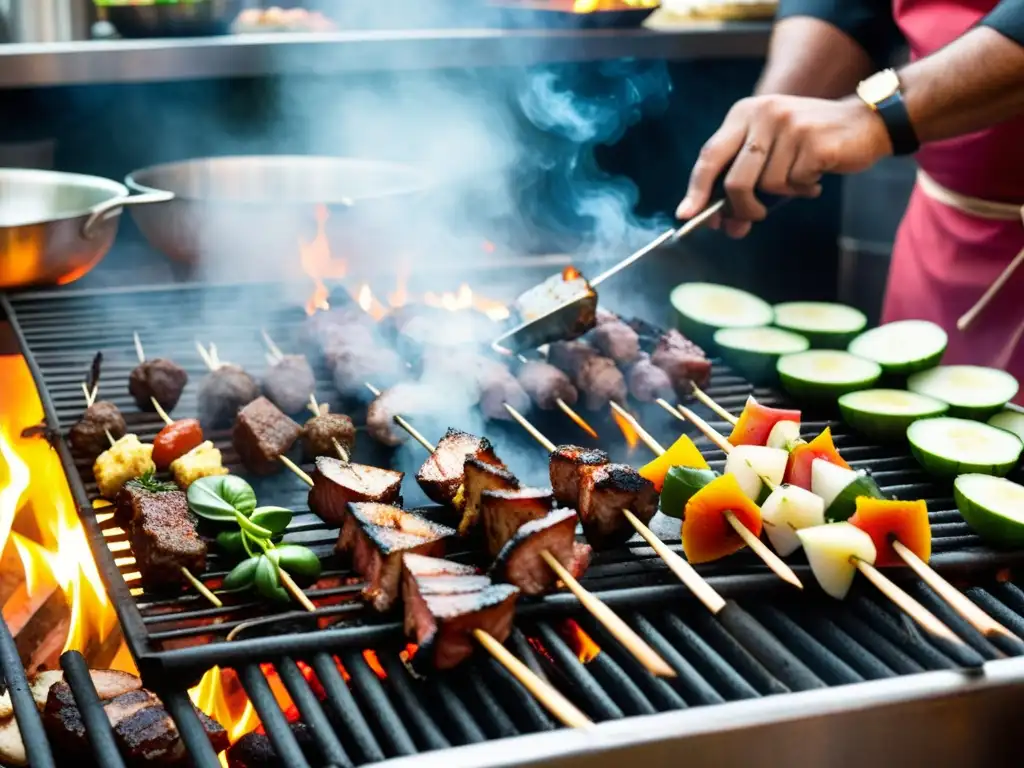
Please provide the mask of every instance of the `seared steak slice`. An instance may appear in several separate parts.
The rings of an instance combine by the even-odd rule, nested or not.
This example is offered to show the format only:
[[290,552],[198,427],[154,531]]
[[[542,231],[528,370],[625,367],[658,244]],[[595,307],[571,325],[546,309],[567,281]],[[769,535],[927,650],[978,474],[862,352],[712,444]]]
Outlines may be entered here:
[[440,555],[444,549],[444,539],[456,534],[453,529],[432,522],[416,514],[391,505],[373,503],[351,503],[337,545],[337,550],[350,555],[353,569],[367,581],[362,595],[376,611],[385,612],[391,608],[398,596],[400,585],[403,554]]
[[599,550],[625,543],[636,531],[622,513],[622,509],[628,509],[645,525],[653,516],[657,506],[658,494],[652,483],[630,466],[622,464],[606,464],[599,467],[589,469],[583,473],[580,484],[579,501],[577,510],[587,539],[593,548]]
[[549,472],[555,499],[558,505],[576,509],[578,502],[580,477],[585,467],[596,467],[609,463],[609,457],[604,451],[571,445],[557,446],[555,451],[551,453],[549,461]]
[[[226,755],[228,768],[279,768],[282,764],[268,736],[264,733],[253,731],[243,736],[227,750]],[[304,755],[311,764],[316,765],[321,758],[313,732],[303,722],[292,722],[289,727]]]
[[372,502],[384,504],[400,503],[400,491],[404,473],[355,463],[344,463],[339,459],[320,455],[315,462],[316,469],[312,475],[314,482],[308,497],[309,508],[331,526],[341,526],[347,514],[349,502]]
[[417,558],[407,554],[404,573],[405,628],[419,646],[412,662],[413,668],[421,674],[453,668],[469,657],[474,649],[473,631],[480,628],[502,643],[506,640],[512,628],[519,590],[511,585],[496,585],[472,568],[432,558]]
[[479,523],[481,498],[484,491],[495,490],[513,490],[519,488],[519,481],[504,467],[486,462],[474,457],[469,457],[465,460],[464,469],[463,512],[458,531],[462,535],[466,535]]
[[301,427],[265,397],[260,397],[247,405],[239,412],[232,434],[232,442],[244,465],[252,472],[263,475],[272,474],[280,470],[282,466],[279,460],[291,447],[301,434]]
[[[136,676],[122,671],[98,669],[100,670],[90,670],[90,675],[100,701],[141,688],[141,680]],[[55,684],[64,680],[64,672],[60,670],[50,670],[41,672],[28,678],[29,688],[37,707],[40,711],[44,709],[50,690]],[[0,697],[0,720],[12,717],[14,712],[9,690]]]
[[115,500],[115,515],[118,522],[127,532],[143,584],[150,586],[177,584],[183,582],[182,567],[197,574],[205,570],[207,546],[198,534],[195,519],[188,507],[186,494],[179,490],[151,492],[129,482],[118,494]]
[[489,573],[496,580],[513,584],[527,595],[538,595],[552,589],[558,580],[556,574],[540,554],[546,550],[576,578],[582,576],[589,564],[591,550],[588,545],[576,542],[575,533],[578,517],[573,509],[558,509],[543,517],[526,523],[517,530],[500,551]]
[[527,522],[546,516],[552,509],[553,495],[550,489],[527,488],[514,490],[497,490],[485,491],[481,497],[481,514],[485,537],[485,545],[490,558],[496,557],[506,543],[520,527]]
[[486,463],[502,466],[489,440],[472,435],[450,427],[432,453],[417,472],[416,479],[428,497],[439,504],[452,505],[463,482],[464,465],[467,458],[474,457]]

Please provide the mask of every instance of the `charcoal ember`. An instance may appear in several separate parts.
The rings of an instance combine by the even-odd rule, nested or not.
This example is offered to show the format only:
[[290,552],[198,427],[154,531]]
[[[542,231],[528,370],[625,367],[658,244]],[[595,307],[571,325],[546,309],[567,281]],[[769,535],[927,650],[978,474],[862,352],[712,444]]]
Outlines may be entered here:
[[597,355],[584,363],[576,383],[583,394],[585,407],[591,411],[604,410],[610,402],[625,404],[628,396],[628,391],[625,378],[613,359]]
[[199,418],[205,428],[215,429],[230,426],[240,410],[260,396],[260,389],[258,383],[240,367],[233,364],[226,364],[210,372],[201,382],[197,393]]
[[648,523],[656,511],[658,500],[658,494],[653,484],[628,465],[620,464],[606,464],[596,467],[586,468],[581,474],[577,509],[587,540],[596,551],[626,543],[635,533],[635,529],[622,513],[623,509],[629,510],[644,524]]
[[458,529],[459,535],[467,535],[476,528],[480,520],[480,508],[483,492],[491,490],[514,490],[519,488],[519,481],[503,466],[487,462],[474,456],[470,456],[465,459],[463,477],[463,502],[462,517]]
[[577,402],[578,392],[566,373],[553,365],[539,361],[529,361],[520,368],[517,374],[519,383],[536,406],[543,410],[552,410],[558,406],[558,399],[567,405],[572,406]]
[[666,372],[652,363],[650,357],[647,353],[641,353],[640,357],[627,373],[626,378],[630,394],[638,401],[647,403],[654,402],[659,398],[669,398],[673,395],[674,389],[671,380]]
[[[280,768],[283,764],[269,738],[265,733],[254,731],[244,735],[226,751],[226,756],[228,768]],[[302,722],[293,722],[288,725],[303,754],[311,765],[317,765],[320,757],[313,731]]]
[[464,466],[467,458],[474,457],[481,461],[499,466],[504,466],[495,453],[490,441],[450,427],[429,457],[424,461],[416,475],[416,480],[429,498],[439,504],[453,505],[464,480]]
[[207,546],[197,532],[196,521],[188,506],[186,494],[178,490],[152,492],[129,483],[115,497],[115,518],[119,525],[127,531],[143,584],[147,586],[161,586],[181,584],[184,580],[181,569],[185,568],[194,573],[203,573],[206,564]]
[[292,446],[301,434],[301,427],[266,398],[261,396],[246,406],[239,412],[232,434],[232,442],[243,463],[251,472],[263,475],[272,474],[280,470],[283,465],[279,460]]
[[589,566],[591,550],[589,546],[575,541],[575,532],[578,519],[575,511],[571,509],[557,509],[540,518],[527,522],[518,528],[499,551],[489,573],[493,579],[515,585],[526,595],[539,595],[554,589],[559,579],[541,553],[548,552],[578,580]]
[[682,398],[692,396],[692,386],[705,387],[710,379],[712,364],[702,349],[678,331],[674,329],[663,334],[651,358],[652,363],[667,372],[677,396]]
[[566,373],[572,381],[578,383],[579,376],[584,366],[590,359],[599,355],[598,351],[594,347],[582,340],[565,342],[557,342],[549,345],[548,359],[550,363]]
[[361,464],[345,462],[329,456],[318,456],[315,461],[315,470],[312,476],[314,483],[309,493],[308,502],[310,510],[332,526],[342,526],[347,515],[349,502],[374,502],[384,504],[399,504],[401,500],[400,493],[404,473]]
[[580,478],[587,469],[608,464],[610,460],[608,454],[598,449],[590,449],[572,445],[560,445],[549,456],[549,473],[555,501],[560,506],[576,509],[578,504]]
[[309,404],[316,387],[315,375],[307,359],[301,355],[285,355],[272,366],[264,376],[263,385],[264,394],[285,413],[294,414],[304,410]]
[[97,401],[86,409],[82,417],[69,431],[68,439],[72,449],[78,455],[94,459],[110,447],[107,431],[116,440],[127,434],[127,426],[123,416],[115,404],[107,401]]
[[347,455],[351,456],[354,449],[356,437],[356,430],[352,421],[346,414],[324,412],[308,420],[303,427],[302,438],[304,453],[308,461],[312,461],[319,456],[337,456],[334,440],[343,448]]
[[130,373],[128,386],[129,392],[141,411],[156,411],[151,398],[155,399],[165,411],[171,411],[177,404],[189,378],[185,370],[171,361],[163,358],[155,358],[141,363]]
[[640,353],[640,344],[639,335],[628,325],[617,318],[612,318],[600,323],[591,333],[589,338],[594,346],[604,355],[620,365],[628,365],[636,361]]
[[481,493],[480,515],[484,533],[486,550],[491,558],[496,557],[506,543],[523,524],[544,517],[552,510],[553,494],[551,489],[521,488],[513,490],[488,490]]

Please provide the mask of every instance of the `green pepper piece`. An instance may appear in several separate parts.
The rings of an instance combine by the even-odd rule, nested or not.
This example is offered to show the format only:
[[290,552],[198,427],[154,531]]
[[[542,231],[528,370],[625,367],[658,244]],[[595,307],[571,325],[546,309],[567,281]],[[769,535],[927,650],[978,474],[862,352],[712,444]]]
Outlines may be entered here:
[[254,582],[256,590],[266,598],[280,602],[288,602],[290,598],[288,592],[281,586],[276,565],[267,555],[261,555],[257,559]]
[[679,466],[675,466],[670,468],[666,476],[661,495],[661,512],[667,516],[683,519],[686,505],[690,498],[698,491],[718,476],[713,470]]
[[252,557],[243,561],[233,568],[223,580],[223,587],[228,590],[239,590],[248,588],[253,585],[257,570],[259,557]]
[[321,570],[321,564],[319,559],[313,551],[303,546],[294,544],[286,544],[273,550],[279,565],[290,574],[310,579],[315,579],[319,577]]

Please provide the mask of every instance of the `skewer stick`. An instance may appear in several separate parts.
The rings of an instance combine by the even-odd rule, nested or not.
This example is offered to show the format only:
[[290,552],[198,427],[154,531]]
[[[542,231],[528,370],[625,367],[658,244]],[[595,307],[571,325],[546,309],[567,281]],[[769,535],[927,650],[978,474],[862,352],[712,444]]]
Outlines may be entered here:
[[334,436],[331,440],[340,460],[346,464],[350,464],[350,456],[348,452]]
[[134,344],[138,359],[140,364],[145,362],[145,356],[144,351],[140,337],[137,331],[133,331],[133,336]]
[[[435,450],[435,446],[431,443],[403,417],[400,415],[393,415],[393,421],[397,424],[418,442],[422,446],[431,453]],[[365,385],[370,392],[376,397],[381,396],[381,390],[367,382]]]
[[589,718],[552,686],[541,679],[491,635],[482,629],[476,629],[472,632],[476,640],[508,671],[553,715],[567,727],[582,728],[592,727],[593,723]]
[[87,407],[91,407],[95,400],[98,391],[98,387],[96,387],[90,392],[86,383],[83,381],[81,384],[82,390],[84,394]]
[[173,424],[173,419],[168,415],[154,396],[150,398],[156,412],[167,425]]
[[628,422],[631,427],[637,434],[640,440],[656,455],[660,455],[665,453],[666,449],[657,442],[639,423],[633,415],[614,401],[610,401],[610,405],[613,410]]
[[311,487],[314,485],[312,478],[300,467],[294,463],[291,459],[282,454],[279,458],[282,463],[304,482]]
[[598,439],[598,434],[589,423],[584,420],[578,413],[561,398],[556,398],[556,404],[560,410],[564,413],[578,426],[594,439]]
[[557,446],[541,433],[524,417],[512,406],[505,402],[503,405],[512,418],[518,423],[536,440],[549,452],[554,452]]
[[187,581],[205,598],[213,605],[218,608],[224,607],[222,601],[185,567],[181,567],[180,571]]
[[695,384],[691,384],[694,397],[703,404],[728,423],[735,426],[739,419],[726,410]]
[[303,608],[309,612],[315,612],[316,607],[293,580],[290,574],[278,564],[278,573],[281,583],[290,594]]
[[280,362],[283,358],[284,354],[271,338],[265,329],[261,329],[261,335],[269,351],[269,356],[273,358],[274,363]]
[[201,343],[197,340],[195,343],[198,351],[202,359],[209,370],[213,371],[216,367],[210,353],[205,349]]
[[699,431],[728,456],[733,447],[726,439],[698,415],[684,405],[677,405],[676,410],[682,416],[684,420],[691,422]]
[[322,415],[319,404],[316,399],[315,393],[311,393],[309,401],[309,408],[315,417]]

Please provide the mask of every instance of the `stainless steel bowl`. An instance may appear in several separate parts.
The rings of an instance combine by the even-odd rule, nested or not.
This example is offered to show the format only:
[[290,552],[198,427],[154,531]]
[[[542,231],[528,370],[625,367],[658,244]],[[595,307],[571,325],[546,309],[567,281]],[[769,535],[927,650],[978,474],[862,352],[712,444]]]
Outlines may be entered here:
[[149,4],[113,5],[102,7],[106,18],[117,30],[122,37],[135,38],[197,36],[219,35],[228,33],[231,25],[240,12],[251,4],[245,0],[192,0],[188,2]]
[[121,211],[124,206],[164,202],[174,198],[168,191],[130,197],[128,188],[118,182],[94,176],[28,169],[0,169],[0,290],[33,285],[60,285],[72,282],[89,272],[107,253],[117,233]]

